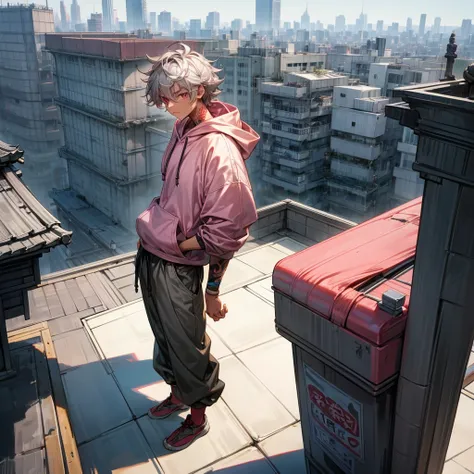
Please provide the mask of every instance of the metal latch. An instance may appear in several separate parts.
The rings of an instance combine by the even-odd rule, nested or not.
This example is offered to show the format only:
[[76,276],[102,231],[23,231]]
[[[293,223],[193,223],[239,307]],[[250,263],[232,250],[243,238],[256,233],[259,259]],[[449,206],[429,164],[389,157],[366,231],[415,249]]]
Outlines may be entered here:
[[405,304],[406,296],[394,290],[388,290],[382,294],[382,301],[379,301],[378,304],[379,308],[395,317],[400,316],[403,311],[403,305]]

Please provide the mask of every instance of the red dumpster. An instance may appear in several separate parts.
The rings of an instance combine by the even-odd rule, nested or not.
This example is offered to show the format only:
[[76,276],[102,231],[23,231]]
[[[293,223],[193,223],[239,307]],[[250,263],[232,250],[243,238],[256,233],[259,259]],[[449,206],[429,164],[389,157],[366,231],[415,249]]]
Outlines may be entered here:
[[273,273],[273,287],[275,295],[276,326],[279,333],[292,342],[307,469],[309,473],[387,474],[390,469],[390,449],[393,424],[395,391],[400,364],[403,337],[409,301],[422,198],[413,201],[278,262]]

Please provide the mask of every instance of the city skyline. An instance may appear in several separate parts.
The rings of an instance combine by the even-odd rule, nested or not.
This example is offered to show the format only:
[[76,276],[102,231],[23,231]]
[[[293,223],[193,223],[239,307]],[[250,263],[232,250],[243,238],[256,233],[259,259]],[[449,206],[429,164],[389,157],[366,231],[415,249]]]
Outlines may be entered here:
[[[383,20],[386,25],[396,21],[401,25],[405,25],[408,16],[413,19],[413,25],[419,25],[420,14],[427,13],[426,27],[431,28],[436,17],[441,17],[441,27],[461,25],[463,19],[470,17],[468,11],[462,12],[448,8],[447,4],[438,0],[419,2],[415,7],[410,0],[400,0],[396,3],[398,7],[394,16],[389,16],[385,3],[372,0],[364,0],[364,13],[368,15],[368,23],[374,24],[379,20]],[[255,24],[255,0],[239,0],[239,14],[236,16],[234,5],[230,0],[203,0],[198,3],[190,0],[176,0],[171,4],[153,0],[147,2],[149,12],[155,12],[168,11],[182,22],[188,22],[192,19],[202,19],[204,24],[207,14],[211,11],[219,11],[222,23],[229,23],[233,20],[239,18]],[[317,2],[307,2],[303,0],[281,0],[281,22],[299,22],[308,4],[308,11],[312,22],[321,21],[325,26],[335,23],[336,15],[344,15],[346,19],[346,24],[354,24],[362,11],[362,2],[350,2],[346,0],[333,3],[331,9],[324,8],[324,12],[318,13],[320,6]],[[101,0],[79,0],[83,21],[93,13],[102,13]],[[114,0],[114,6],[121,21],[126,21],[126,0]],[[49,6],[59,13],[59,0],[49,0]],[[67,12],[70,11],[71,0],[65,0]]]

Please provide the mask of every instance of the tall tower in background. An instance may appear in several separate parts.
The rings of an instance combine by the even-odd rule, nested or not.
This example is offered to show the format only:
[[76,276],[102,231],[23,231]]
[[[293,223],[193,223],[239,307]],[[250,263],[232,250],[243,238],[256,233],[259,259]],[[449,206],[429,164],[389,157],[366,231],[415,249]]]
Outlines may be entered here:
[[345,16],[343,15],[339,15],[336,17],[335,26],[335,31],[337,32],[341,32],[345,31]]
[[126,0],[127,27],[131,31],[135,31],[139,29],[143,29],[147,21],[146,10],[146,4],[145,0]]
[[74,30],[76,25],[81,23],[81,18],[80,7],[77,1],[78,0],[72,0],[71,9],[71,29]]
[[439,35],[440,33],[441,22],[441,18],[440,17],[436,17],[434,21],[433,29],[432,30],[434,35]]
[[172,22],[171,13],[166,11],[163,11],[159,14],[158,19],[158,31],[167,36],[171,35],[172,31]]
[[412,18],[408,17],[406,23],[406,30],[407,32],[412,31],[413,27],[413,25]]
[[422,37],[423,37],[425,33],[426,21],[427,15],[425,14],[421,14],[420,18],[419,31],[419,36]]
[[64,32],[68,31],[68,29],[67,14],[64,0],[61,0],[60,3],[60,10],[61,24],[61,28]]
[[113,30],[113,0],[102,0],[102,4],[103,24],[103,31],[109,32]]
[[273,29],[279,29],[281,24],[281,0],[256,0],[256,25],[258,30],[267,31]]
[[310,31],[310,16],[308,12],[308,7],[306,7],[306,9],[301,18],[301,25],[302,29]]
[[280,29],[281,23],[281,0],[273,0],[272,3],[272,28],[277,30]]

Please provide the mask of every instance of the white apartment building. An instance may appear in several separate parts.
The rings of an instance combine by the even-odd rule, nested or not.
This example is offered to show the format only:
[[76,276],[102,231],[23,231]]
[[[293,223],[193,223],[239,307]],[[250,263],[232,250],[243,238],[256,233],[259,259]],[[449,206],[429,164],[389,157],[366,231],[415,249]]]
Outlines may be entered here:
[[325,169],[326,155],[329,149],[331,130],[332,95],[334,87],[348,84],[348,78],[328,71],[322,74],[308,73],[283,73],[283,82],[263,82],[260,87],[262,99],[262,148],[261,152],[262,166],[262,181],[268,185],[272,200],[292,197],[307,204],[315,205],[322,202],[325,190]]
[[328,198],[329,211],[356,221],[360,221],[377,214],[388,201],[396,152],[396,135],[387,132],[387,119],[384,114],[384,108],[389,102],[388,98],[380,96],[381,89],[365,86],[334,87],[332,118],[332,129],[330,163],[330,174],[328,180]]
[[413,171],[412,167],[416,157],[418,138],[411,129],[404,127],[402,141],[399,142],[397,148],[401,155],[399,165],[395,166],[393,173],[395,179],[394,194],[394,198],[400,201],[405,202],[413,199],[422,195],[424,187],[424,182],[420,177],[418,172]]

